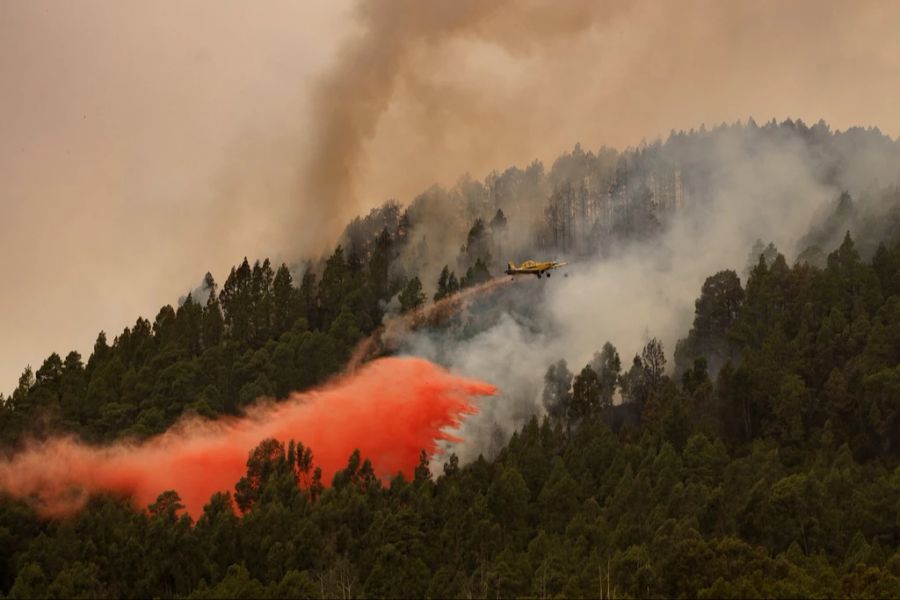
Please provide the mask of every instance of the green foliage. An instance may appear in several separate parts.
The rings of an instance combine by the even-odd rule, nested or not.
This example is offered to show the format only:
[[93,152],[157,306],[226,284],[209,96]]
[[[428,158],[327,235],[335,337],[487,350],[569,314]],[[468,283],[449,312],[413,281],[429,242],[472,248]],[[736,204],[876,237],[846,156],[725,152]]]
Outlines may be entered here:
[[442,299],[450,296],[456,293],[461,288],[454,272],[449,270],[446,264],[439,275],[437,290],[432,298],[436,302]]
[[588,365],[574,378],[571,403],[569,407],[569,414],[571,418],[579,420],[591,415],[596,414],[603,408],[608,408],[609,405],[600,404],[603,398],[603,393],[598,374]]
[[687,369],[696,357],[703,357],[716,374],[723,363],[733,357],[733,346],[727,334],[734,325],[744,300],[744,292],[739,279],[734,271],[726,270],[706,279],[702,287],[700,298],[696,301],[694,322],[687,338],[679,343],[675,351],[676,375]]
[[573,381],[573,375],[568,369],[566,361],[562,359],[549,367],[544,377],[545,384],[542,398],[543,404],[548,413],[556,417],[563,417],[568,413],[571,397],[570,389]]
[[376,328],[382,317],[380,305],[394,291],[386,287],[387,269],[393,257],[392,236],[383,233],[375,241],[369,271],[354,269],[340,246],[325,263],[320,284],[311,268],[305,271],[298,289],[289,268],[283,264],[274,271],[269,261],[244,262],[232,269],[220,293],[213,276],[207,272],[199,294],[188,293],[179,307],[162,306],[153,322],[140,318],[110,343],[101,331],[86,365],[76,351],[63,358],[53,352],[35,373],[30,367],[25,370],[14,393],[0,405],[0,440],[13,445],[25,435],[39,438],[62,432],[73,432],[90,441],[99,442],[123,436],[145,437],[163,432],[188,410],[210,418],[223,414],[237,414],[260,396],[283,398],[293,391],[320,383],[339,369],[359,340]]
[[210,588],[199,588],[188,597],[196,600],[219,599],[249,600],[268,597],[266,588],[256,579],[251,577],[247,569],[242,565],[236,564],[229,566],[225,577],[214,586]]
[[418,308],[424,304],[425,296],[422,292],[422,285],[418,277],[413,277],[409,281],[404,289],[399,296],[399,301],[401,306],[401,310],[405,312],[411,310]]
[[[470,269],[479,262],[483,265],[491,264],[491,249],[493,245],[492,235],[493,227],[488,228],[482,218],[476,218],[468,233],[461,260],[462,265],[466,268]],[[501,211],[500,215],[495,215],[494,220],[491,222],[501,228],[506,224]]]
[[482,258],[478,258],[471,267],[468,268],[466,273],[460,282],[460,288],[466,288],[482,284],[492,279],[486,263]]

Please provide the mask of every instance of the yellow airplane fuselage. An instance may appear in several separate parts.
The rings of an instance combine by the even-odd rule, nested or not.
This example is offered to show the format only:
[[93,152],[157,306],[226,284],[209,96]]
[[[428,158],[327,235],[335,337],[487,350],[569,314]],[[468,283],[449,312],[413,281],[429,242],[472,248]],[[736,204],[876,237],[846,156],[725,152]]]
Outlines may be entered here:
[[550,274],[549,271],[565,265],[565,262],[550,261],[540,262],[528,260],[517,266],[511,262],[508,263],[508,267],[505,273],[509,275],[534,275],[540,278],[546,273],[549,278]]

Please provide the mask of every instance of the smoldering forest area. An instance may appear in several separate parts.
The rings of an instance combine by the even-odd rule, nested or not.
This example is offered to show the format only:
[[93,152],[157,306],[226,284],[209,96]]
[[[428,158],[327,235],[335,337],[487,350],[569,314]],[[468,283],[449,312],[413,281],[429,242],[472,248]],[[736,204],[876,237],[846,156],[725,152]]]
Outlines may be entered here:
[[[630,360],[654,337],[662,343],[672,371],[680,377],[694,356],[673,356],[678,340],[686,337],[694,316],[694,303],[707,276],[732,269],[744,283],[762,253],[770,264],[780,251],[789,263],[825,268],[828,256],[849,232],[864,260],[871,260],[879,244],[897,238],[900,145],[873,127],[834,132],[823,120],[811,126],[790,120],[760,124],[750,121],[672,133],[664,140],[620,151],[606,147],[586,151],[578,144],[547,168],[539,162],[492,172],[482,182],[464,176],[450,189],[434,186],[415,197],[407,207],[392,201],[351,222],[340,239],[346,253],[367,262],[378,234],[387,230],[403,241],[390,268],[390,277],[402,282],[412,273],[421,280],[426,297],[446,295],[449,278],[468,283],[502,275],[508,261],[560,259],[570,263],[555,279],[517,281],[480,298],[440,327],[415,332],[398,345],[402,352],[419,355],[498,384],[505,402],[491,404],[484,414],[466,421],[473,447],[456,449],[471,458],[495,451],[534,414],[545,411],[543,385],[548,366],[562,360],[580,369],[610,341]],[[710,356],[713,376],[723,364],[724,356]],[[387,305],[387,314],[400,310],[397,300]]]

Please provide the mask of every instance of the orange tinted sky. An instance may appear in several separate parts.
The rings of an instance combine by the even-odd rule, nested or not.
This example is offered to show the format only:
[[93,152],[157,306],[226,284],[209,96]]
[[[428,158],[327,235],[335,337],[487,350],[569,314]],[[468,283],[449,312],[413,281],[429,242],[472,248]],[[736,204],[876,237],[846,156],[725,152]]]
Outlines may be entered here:
[[[8,393],[26,363],[37,367],[50,352],[77,349],[87,354],[100,328],[114,335],[140,315],[152,318],[159,306],[184,294],[209,270],[222,282],[228,267],[246,255],[290,259],[319,248],[322,238],[303,226],[329,210],[341,218],[394,195],[403,201],[432,182],[452,183],[463,171],[481,177],[489,170],[540,158],[548,161],[578,141],[587,147],[631,145],[682,128],[747,118],[824,118],[837,128],[870,123],[895,136],[900,134],[900,2],[798,2],[547,3],[505,0],[496,9],[465,15],[434,13],[400,23],[398,14],[354,19],[350,2],[176,2],[8,0],[0,4],[0,366],[0,391]],[[343,97],[383,99],[384,107],[367,116],[359,154],[347,164],[350,200],[337,209],[325,199],[304,194],[304,164],[323,147],[321,124],[344,114],[338,101],[310,102],[322,74],[343,79]],[[369,54],[391,62],[359,70],[346,63],[354,48],[381,49],[385,41],[371,31],[384,20],[390,37],[410,40],[398,54]]]

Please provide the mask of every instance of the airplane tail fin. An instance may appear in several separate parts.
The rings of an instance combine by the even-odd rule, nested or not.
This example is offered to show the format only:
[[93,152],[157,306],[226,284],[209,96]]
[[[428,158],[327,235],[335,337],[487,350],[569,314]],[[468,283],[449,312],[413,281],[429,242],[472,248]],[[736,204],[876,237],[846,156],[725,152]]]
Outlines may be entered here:
[[517,268],[513,262],[508,262],[507,264],[508,270],[513,270]]

